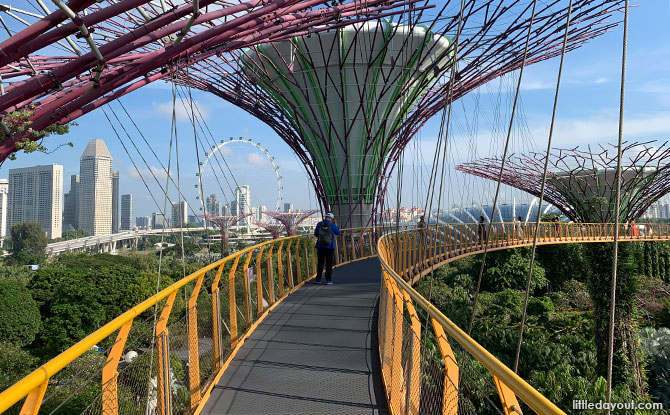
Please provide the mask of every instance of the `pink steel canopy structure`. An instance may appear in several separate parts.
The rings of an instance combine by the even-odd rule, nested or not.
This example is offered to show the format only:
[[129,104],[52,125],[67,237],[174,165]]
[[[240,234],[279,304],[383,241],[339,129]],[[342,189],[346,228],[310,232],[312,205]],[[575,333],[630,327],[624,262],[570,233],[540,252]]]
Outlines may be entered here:
[[246,214],[234,215],[221,215],[199,214],[195,215],[218,226],[220,230],[222,250],[222,255],[225,256],[229,254],[229,237],[231,228],[243,219],[251,215],[251,213]]
[[[596,151],[576,149],[554,149],[550,156],[544,200],[555,206],[570,219],[576,222],[605,223],[614,222],[616,210],[616,183],[617,145],[601,146]],[[623,150],[620,219],[624,222],[637,219],[656,201],[670,192],[670,150],[666,142],[656,146],[655,142],[634,143],[625,143]],[[505,164],[501,182],[539,197],[544,168],[545,154],[533,153],[510,156]],[[498,181],[502,160],[498,156],[479,160],[457,166],[457,170],[477,176]]]
[[285,230],[285,225],[280,222],[254,222],[254,225],[258,226],[266,230],[271,234],[273,239],[277,239],[281,237]]
[[[187,72],[181,71],[178,81],[212,93],[238,106],[268,124],[296,153],[308,172],[323,210],[334,212],[341,226],[363,226],[376,220],[383,207],[388,180],[405,146],[425,123],[448,104],[495,78],[520,68],[524,61],[525,40],[531,23],[530,41],[525,63],[532,64],[560,54],[569,8],[569,0],[539,2],[533,19],[531,1],[423,0],[407,7],[401,15],[340,28],[261,44],[194,64]],[[622,0],[577,0],[573,2],[567,49],[572,50],[613,27],[614,23],[607,20],[621,7]]]
[[[41,1],[35,1],[35,8],[43,10],[44,15],[7,6],[0,7],[0,11],[28,27],[10,36],[0,43],[0,118],[19,111],[28,111],[25,128],[11,130],[6,122],[0,120],[0,162],[17,149],[17,141],[41,139],[44,130],[53,125],[63,125],[109,102],[159,79],[169,79],[178,70],[243,47],[309,33],[395,13],[392,9],[395,4],[410,4],[416,0],[356,0],[344,1],[310,0],[257,0],[239,1],[197,0],[190,2],[179,0],[71,0],[67,3],[55,0],[56,8],[53,12]],[[27,19],[37,20],[31,24]]]
[[292,236],[296,235],[298,225],[307,218],[318,212],[318,210],[308,210],[304,212],[271,212],[266,211],[262,212],[262,213],[272,217],[279,221],[283,226],[285,231],[288,236]]

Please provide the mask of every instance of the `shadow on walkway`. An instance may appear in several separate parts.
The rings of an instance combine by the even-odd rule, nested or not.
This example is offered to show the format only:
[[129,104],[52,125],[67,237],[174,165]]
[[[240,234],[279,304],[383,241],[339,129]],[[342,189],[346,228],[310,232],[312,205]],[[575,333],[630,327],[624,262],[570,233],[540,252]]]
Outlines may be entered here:
[[381,274],[378,260],[374,258],[345,265],[333,269],[333,286],[308,284],[289,296],[273,310],[249,337],[214,388],[202,412],[206,415],[241,414],[388,414],[381,378],[378,353],[377,332],[377,310]]

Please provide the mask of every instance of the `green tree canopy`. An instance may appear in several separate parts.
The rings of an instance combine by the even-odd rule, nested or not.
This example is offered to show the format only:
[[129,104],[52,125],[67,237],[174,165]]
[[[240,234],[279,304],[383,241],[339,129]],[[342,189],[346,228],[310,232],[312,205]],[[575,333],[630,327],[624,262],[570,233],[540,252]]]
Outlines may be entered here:
[[[45,233],[40,224],[36,222],[25,222],[14,224],[11,229],[11,234],[13,247],[12,250],[13,256],[20,262],[30,261],[41,262],[45,256],[45,251],[48,241]],[[29,257],[20,254],[23,252],[29,254]]]
[[10,342],[19,347],[31,344],[41,327],[41,319],[38,307],[30,292],[21,282],[13,280],[4,280],[0,282],[0,332],[4,341]]

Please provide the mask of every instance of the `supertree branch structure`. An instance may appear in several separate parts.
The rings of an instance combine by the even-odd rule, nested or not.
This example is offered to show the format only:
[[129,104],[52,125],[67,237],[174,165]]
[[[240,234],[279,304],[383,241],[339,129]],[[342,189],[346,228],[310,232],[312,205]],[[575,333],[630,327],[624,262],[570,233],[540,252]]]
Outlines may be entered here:
[[256,221],[252,223],[264,229],[270,233],[273,239],[277,239],[281,237],[285,230],[285,225],[280,222],[260,222]]
[[318,210],[308,210],[304,212],[281,212],[263,211],[262,213],[274,218],[280,222],[283,226],[284,230],[288,236],[292,236],[296,235],[298,225],[302,222],[307,218],[318,212]]
[[[63,125],[96,108],[159,79],[172,79],[176,71],[243,47],[310,33],[391,14],[395,3],[409,3],[401,0],[357,0],[334,2],[323,0],[250,0],[233,3],[210,0],[191,2],[176,0],[151,1],[147,0],[71,0],[66,4],[60,1],[55,11],[49,10],[44,2],[36,1],[35,8],[43,11],[44,15],[11,7],[0,7],[0,12],[28,27],[0,42],[0,142],[0,162],[17,149],[16,143],[42,139],[53,126]],[[21,120],[20,127],[12,129],[3,119],[11,115]],[[37,20],[31,24],[27,19]]]
[[231,228],[243,219],[251,215],[251,213],[246,214],[234,215],[222,215],[200,214],[196,215],[206,221],[213,223],[219,227],[221,237],[222,255],[225,256],[229,254],[229,237]]
[[[525,40],[531,21],[533,25],[525,64],[532,64],[560,54],[569,2],[561,0],[539,5],[535,15],[531,20],[531,2],[519,1],[465,1],[462,13],[460,1],[424,0],[406,8],[406,12],[389,19],[360,23],[337,29],[258,45],[194,65],[188,73],[180,72],[178,82],[211,92],[236,105],[265,122],[294,150],[305,166],[323,210],[333,211],[343,226],[363,226],[375,220],[375,212],[381,211],[388,180],[403,149],[425,122],[448,104],[495,78],[520,68],[523,63]],[[621,0],[577,1],[573,3],[567,49],[572,50],[611,29],[615,23],[607,21],[620,9]],[[461,14],[461,32],[456,50],[455,42]],[[436,6],[429,14],[423,12],[431,5]]]
[[[587,222],[608,223],[614,221],[616,209],[616,185],[617,145],[606,145],[592,151],[590,147],[584,150],[578,148],[566,149],[554,148],[550,155],[544,200],[556,207],[570,219],[576,222]],[[670,191],[670,150],[666,141],[658,146],[656,142],[625,143],[623,148],[620,217],[624,222],[638,218],[656,201]],[[539,197],[544,167],[545,154],[532,152],[524,155],[512,155],[506,160],[501,182]],[[457,166],[458,171],[497,181],[503,161],[498,157],[482,159]]]

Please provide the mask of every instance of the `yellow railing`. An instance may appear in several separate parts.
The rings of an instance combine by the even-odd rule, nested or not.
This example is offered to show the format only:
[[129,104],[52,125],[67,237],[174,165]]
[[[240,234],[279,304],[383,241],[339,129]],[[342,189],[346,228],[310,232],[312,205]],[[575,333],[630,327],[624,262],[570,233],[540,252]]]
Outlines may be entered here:
[[[223,370],[252,330],[276,304],[315,275],[316,257],[312,236],[303,235],[269,241],[242,250],[197,271],[168,287],[122,314],[51,360],[0,394],[0,414],[11,408],[13,413],[20,408],[20,414],[36,415],[44,402],[51,410],[67,408],[70,401],[84,399],[85,414],[115,415],[155,413],[160,414],[191,413],[203,405],[214,381]],[[379,237],[372,228],[344,229],[336,239],[335,266],[375,255],[375,240]],[[94,346],[102,346],[106,353],[91,350]],[[131,350],[139,354],[133,360]]]
[[[382,268],[382,279],[378,331],[383,379],[390,410],[394,415],[427,413],[455,415],[459,413],[488,413],[521,414],[522,410],[517,397],[531,410],[541,415],[561,415],[565,413],[548,400],[465,333],[415,290],[410,285],[438,267],[462,257],[484,252],[488,232],[488,251],[532,245],[535,232],[535,224],[493,223],[490,229],[476,224],[450,224],[385,234],[378,240],[378,253]],[[540,223],[538,244],[605,242],[613,241],[614,224]],[[663,224],[639,224],[635,228],[622,224],[619,229],[621,241],[669,240],[670,226]]]

